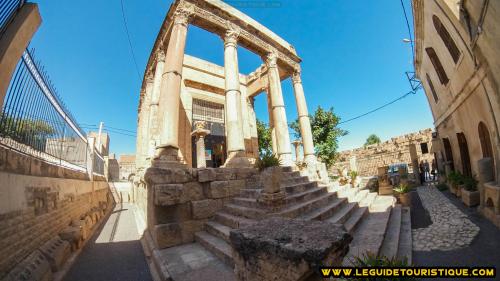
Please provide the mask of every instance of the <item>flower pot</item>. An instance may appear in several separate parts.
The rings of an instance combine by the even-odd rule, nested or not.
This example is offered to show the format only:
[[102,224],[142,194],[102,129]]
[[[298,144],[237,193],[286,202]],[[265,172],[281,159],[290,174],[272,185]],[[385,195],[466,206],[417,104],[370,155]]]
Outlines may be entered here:
[[471,207],[479,205],[480,201],[480,192],[478,191],[468,191],[465,189],[464,188],[461,192],[461,196],[463,203],[469,207]]
[[399,196],[399,200],[402,206],[405,207],[411,207],[411,193],[409,192],[405,193],[400,193]]

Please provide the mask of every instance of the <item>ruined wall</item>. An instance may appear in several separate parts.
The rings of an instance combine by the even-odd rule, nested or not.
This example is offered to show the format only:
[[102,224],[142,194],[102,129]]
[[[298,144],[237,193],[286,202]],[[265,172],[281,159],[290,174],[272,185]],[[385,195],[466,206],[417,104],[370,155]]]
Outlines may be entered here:
[[214,216],[217,211],[223,208],[224,204],[239,193],[242,188],[258,186],[258,170],[250,168],[240,168],[236,169],[224,168],[215,169],[211,168],[203,169],[170,169],[148,168],[142,182],[134,185],[134,193],[137,197],[136,201],[139,208],[146,217],[148,228],[158,249],[165,248],[187,243],[193,242],[195,233],[202,230],[205,223]]
[[21,261],[69,226],[72,220],[79,220],[94,211],[104,203],[108,206],[112,205],[109,198],[109,186],[102,178],[95,178],[95,181],[90,181],[86,173],[74,171],[48,164],[42,161],[0,148],[0,278],[6,274]]
[[[430,165],[434,157],[432,147],[432,129],[426,129],[418,132],[392,138],[388,141],[379,144],[358,148],[353,150],[345,151],[339,153],[339,161],[335,163],[332,169],[334,172],[341,171],[344,169],[351,170],[351,160],[354,156],[359,176],[373,176],[377,175],[377,168],[380,167],[398,163],[404,163],[411,165],[409,146],[411,144],[415,144],[417,149],[417,153],[419,160],[428,161]],[[423,154],[421,144],[427,144],[428,153]]]

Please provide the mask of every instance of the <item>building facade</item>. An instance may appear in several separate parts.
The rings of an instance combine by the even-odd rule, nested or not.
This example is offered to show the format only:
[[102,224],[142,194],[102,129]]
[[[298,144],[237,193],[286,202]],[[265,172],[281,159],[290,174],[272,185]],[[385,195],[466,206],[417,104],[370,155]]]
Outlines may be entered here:
[[[500,96],[500,58],[499,54],[500,38],[500,1],[466,0],[459,1],[449,0],[413,1],[415,32],[415,63],[416,73],[422,82],[433,116],[439,142],[438,160],[448,171],[457,170],[467,176],[476,176],[480,180],[481,202],[481,209],[486,216],[497,223],[500,214],[498,189],[499,171],[499,151],[500,140],[499,136]],[[488,167],[484,167],[485,159],[490,159]]]

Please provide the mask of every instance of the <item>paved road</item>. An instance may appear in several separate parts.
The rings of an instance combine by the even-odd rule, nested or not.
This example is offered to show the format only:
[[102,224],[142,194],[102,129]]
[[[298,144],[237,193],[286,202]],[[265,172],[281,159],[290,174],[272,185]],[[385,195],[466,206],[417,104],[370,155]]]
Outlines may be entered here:
[[84,248],[80,255],[64,278],[65,281],[118,281],[145,281],[152,280],[139,238],[140,239],[133,210],[134,206],[125,202],[122,206],[118,205],[100,230],[98,230]]
[[[443,193],[450,202],[467,215],[468,219],[480,228],[479,233],[468,247],[447,251],[436,250],[430,251],[413,251],[413,264],[419,266],[427,266],[431,265],[440,266],[500,266],[500,256],[499,252],[500,248],[500,230],[493,224],[477,212],[475,208],[468,208],[457,198],[447,191]],[[468,278],[462,280],[480,280],[478,279]],[[419,220],[418,215],[411,219]],[[420,222],[420,225],[424,225],[428,222]],[[412,215],[419,213],[412,210]],[[497,277],[496,281],[500,279],[497,272]],[[426,220],[425,215],[422,219]],[[481,279],[484,280],[493,280],[491,279]]]

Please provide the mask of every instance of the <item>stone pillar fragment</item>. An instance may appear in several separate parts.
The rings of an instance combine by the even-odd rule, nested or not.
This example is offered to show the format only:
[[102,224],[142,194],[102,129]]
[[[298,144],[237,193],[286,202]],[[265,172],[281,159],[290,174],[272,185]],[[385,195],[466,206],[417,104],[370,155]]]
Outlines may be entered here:
[[206,168],[205,147],[205,136],[209,134],[210,132],[211,131],[205,129],[205,122],[201,121],[197,121],[196,123],[195,121],[195,130],[190,135],[195,136],[196,148],[197,164],[197,168]]
[[138,168],[143,168],[147,166],[147,161],[149,153],[149,141],[150,129],[149,125],[150,115],[150,107],[151,99],[153,88],[153,78],[146,78],[146,89],[144,93],[144,96],[141,102],[140,116],[139,119],[138,142],[139,150],[136,157],[138,157],[138,161],[135,162],[139,164]]
[[160,143],[156,148],[155,159],[155,163],[161,166],[179,163],[178,155],[179,145],[179,122],[180,100],[183,61],[186,41],[188,22],[191,12],[185,9],[179,9],[174,13],[172,30],[166,48],[166,55],[159,100],[161,118]]
[[269,86],[273,121],[276,135],[278,156],[280,158],[282,166],[292,166],[293,164],[291,153],[290,139],[287,120],[282,92],[281,84],[277,62],[277,55],[274,53],[270,53],[266,58],[266,64],[268,68]]
[[293,84],[296,102],[301,135],[302,139],[304,154],[304,160],[308,163],[316,163],[316,157],[314,153],[314,145],[312,135],[311,125],[308,111],[303,88],[302,82],[300,74],[300,70],[297,69],[294,73],[292,77]]
[[224,43],[224,59],[225,81],[225,92],[226,94],[225,101],[226,121],[225,119],[227,142],[228,158],[226,162],[226,167],[235,166],[248,166],[249,162],[246,158],[242,117],[242,106],[240,85],[237,50],[237,42],[239,31],[232,29],[228,29],[223,37]]
[[296,158],[296,162],[302,162],[304,160],[302,156],[301,157],[300,148],[301,144],[302,144],[300,140],[296,140],[291,143],[294,145],[294,146]]
[[274,123],[273,118],[272,106],[270,94],[269,89],[268,89],[266,94],[267,98],[268,109],[269,119],[269,126],[271,137],[272,150],[273,154],[278,155],[277,144],[276,136],[275,131]]

